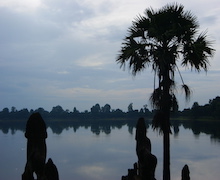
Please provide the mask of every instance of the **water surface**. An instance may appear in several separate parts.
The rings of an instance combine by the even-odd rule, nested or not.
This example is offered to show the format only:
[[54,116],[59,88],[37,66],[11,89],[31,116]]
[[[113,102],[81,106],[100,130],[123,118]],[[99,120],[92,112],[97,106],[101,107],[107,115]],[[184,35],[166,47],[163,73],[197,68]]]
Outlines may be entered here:
[[[116,127],[107,129],[108,130],[97,132],[90,127],[79,127],[77,130],[73,128],[67,128],[63,130],[58,134],[54,133],[51,128],[47,128],[48,136],[46,140],[47,144],[47,159],[52,158],[57,167],[59,172],[60,180],[70,180],[74,179],[85,180],[120,180],[122,175],[127,175],[127,169],[132,168],[137,159],[135,148],[135,128],[130,128],[126,125],[117,128]],[[191,179],[196,180],[214,180],[219,179],[220,175],[219,167],[220,161],[220,144],[218,140],[212,140],[210,135],[202,133],[196,135],[189,129],[185,129],[182,125],[179,128],[179,133],[171,136],[171,176],[173,180],[181,180],[181,170],[184,165],[188,164],[191,173],[190,174]],[[21,179],[21,174],[23,173],[26,160],[26,140],[23,132],[19,130],[15,131],[10,130],[7,134],[0,131],[1,157],[0,171],[1,179],[8,180],[12,180]],[[147,136],[151,139],[152,147],[152,153],[158,157],[158,164],[156,170],[156,179],[158,180],[162,179],[162,157],[163,151],[162,136],[148,127]]]

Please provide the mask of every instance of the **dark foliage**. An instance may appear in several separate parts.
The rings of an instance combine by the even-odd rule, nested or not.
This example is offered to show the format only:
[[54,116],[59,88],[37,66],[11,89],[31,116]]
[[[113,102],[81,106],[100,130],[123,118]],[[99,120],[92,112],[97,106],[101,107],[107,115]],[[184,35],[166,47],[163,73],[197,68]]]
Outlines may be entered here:
[[[74,106],[73,111],[65,110],[59,105],[52,108],[50,112],[43,109],[42,107],[35,110],[30,109],[30,111],[26,108],[17,111],[13,106],[10,111],[9,108],[4,108],[0,113],[0,127],[2,123],[11,120],[17,120],[13,123],[19,123],[26,121],[31,114],[35,112],[39,112],[42,116],[42,117],[48,121],[59,120],[73,120],[77,121],[100,120],[106,121],[108,119],[114,120],[115,119],[133,119],[141,117],[145,117],[151,120],[156,111],[151,111],[145,106],[139,110],[134,110],[129,109],[128,112],[124,112],[120,109],[111,109],[111,105],[107,104],[101,108],[99,104],[95,104],[90,111],[79,112]],[[203,118],[207,119],[207,118],[216,120],[220,120],[220,97],[218,96],[213,99],[209,99],[209,103],[200,106],[198,102],[194,102],[191,108],[185,109],[181,111],[175,111],[171,113],[171,117],[176,118],[199,119]]]

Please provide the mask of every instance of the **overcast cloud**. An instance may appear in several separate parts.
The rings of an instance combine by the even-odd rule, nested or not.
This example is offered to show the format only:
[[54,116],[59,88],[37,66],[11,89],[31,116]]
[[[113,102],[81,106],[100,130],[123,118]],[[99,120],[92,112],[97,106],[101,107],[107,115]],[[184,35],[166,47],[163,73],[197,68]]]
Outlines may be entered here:
[[[81,111],[88,110],[98,102],[102,107],[108,102],[114,110],[118,108],[126,111],[128,104],[132,102],[135,109],[140,109],[145,104],[149,104],[149,97],[153,87],[153,75],[150,68],[134,78],[127,70],[123,71],[115,61],[123,39],[127,32],[127,30],[136,16],[143,13],[147,7],[159,8],[170,2],[159,0],[107,0],[30,0],[0,0],[0,96],[1,100],[0,109],[7,107],[10,109],[13,105],[19,110],[23,108],[34,109],[41,107],[50,111],[53,106],[60,105],[65,109],[71,110],[75,107]],[[181,109],[191,107],[193,102],[197,101],[202,105],[208,102],[208,100],[219,95],[220,83],[219,84],[220,66],[219,58],[220,38],[219,30],[220,28],[220,4],[219,0],[209,0],[211,1],[199,0],[194,1],[186,0],[182,0],[178,2],[185,6],[185,10],[190,10],[193,14],[197,16],[202,31],[208,31],[209,39],[213,41],[216,52],[214,57],[210,62],[210,67],[208,73],[202,72],[199,74],[186,69],[182,69],[182,73],[186,83],[193,89],[193,96],[189,104],[185,103],[180,93],[179,101]]]

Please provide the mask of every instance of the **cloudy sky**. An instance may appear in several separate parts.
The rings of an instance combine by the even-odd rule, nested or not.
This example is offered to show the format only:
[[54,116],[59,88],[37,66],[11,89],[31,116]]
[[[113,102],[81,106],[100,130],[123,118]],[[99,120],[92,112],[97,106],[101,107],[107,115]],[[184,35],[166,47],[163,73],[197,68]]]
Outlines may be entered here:
[[[0,0],[0,97],[1,101],[0,106],[0,111],[5,107],[11,108],[13,105],[19,110],[23,108],[34,109],[41,107],[50,111],[55,105],[61,105],[64,110],[69,109],[71,112],[74,106],[81,111],[88,110],[97,103],[103,106],[107,103],[111,105],[112,109],[119,109],[126,110],[129,103],[133,103],[134,109],[140,109],[144,104],[148,104],[150,108],[149,98],[153,85],[153,74],[151,69],[147,69],[142,73],[134,77],[127,70],[123,71],[115,61],[123,39],[127,32],[127,30],[136,16],[143,13],[146,8],[150,7],[155,8],[159,8],[171,2],[162,0],[69,0]],[[183,4],[186,10],[190,10],[198,19],[201,31],[208,31],[208,38],[213,41],[216,52],[214,58],[210,60],[210,65],[208,73],[202,72],[199,74],[188,69],[181,69],[184,80],[193,90],[193,95],[189,103],[185,103],[181,92],[178,93],[180,109],[191,107],[194,101],[198,101],[200,105],[203,105],[213,98],[219,95],[220,85],[219,81],[220,75],[220,55],[219,51],[220,45],[220,4],[219,0],[179,0],[178,2]]]

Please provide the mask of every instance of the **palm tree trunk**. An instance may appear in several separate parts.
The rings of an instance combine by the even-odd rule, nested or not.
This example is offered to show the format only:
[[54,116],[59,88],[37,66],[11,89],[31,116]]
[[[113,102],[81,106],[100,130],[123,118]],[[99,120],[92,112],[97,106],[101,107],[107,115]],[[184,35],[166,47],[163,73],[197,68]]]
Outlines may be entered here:
[[169,132],[165,132],[167,133],[164,133],[163,137],[164,145],[163,143],[164,153],[163,151],[164,155],[163,153],[164,158],[163,163],[163,180],[170,180],[170,137]]
[[164,152],[163,166],[163,180],[170,180],[170,115],[171,99],[170,95],[171,81],[169,74],[169,66],[166,66],[163,75],[163,80],[162,82],[163,86],[163,90],[162,105],[161,109],[164,115],[164,119],[163,136],[163,148]]
[[163,108],[164,116],[164,123],[163,138],[163,180],[170,180],[170,109],[168,108],[169,100],[167,100],[167,106]]

